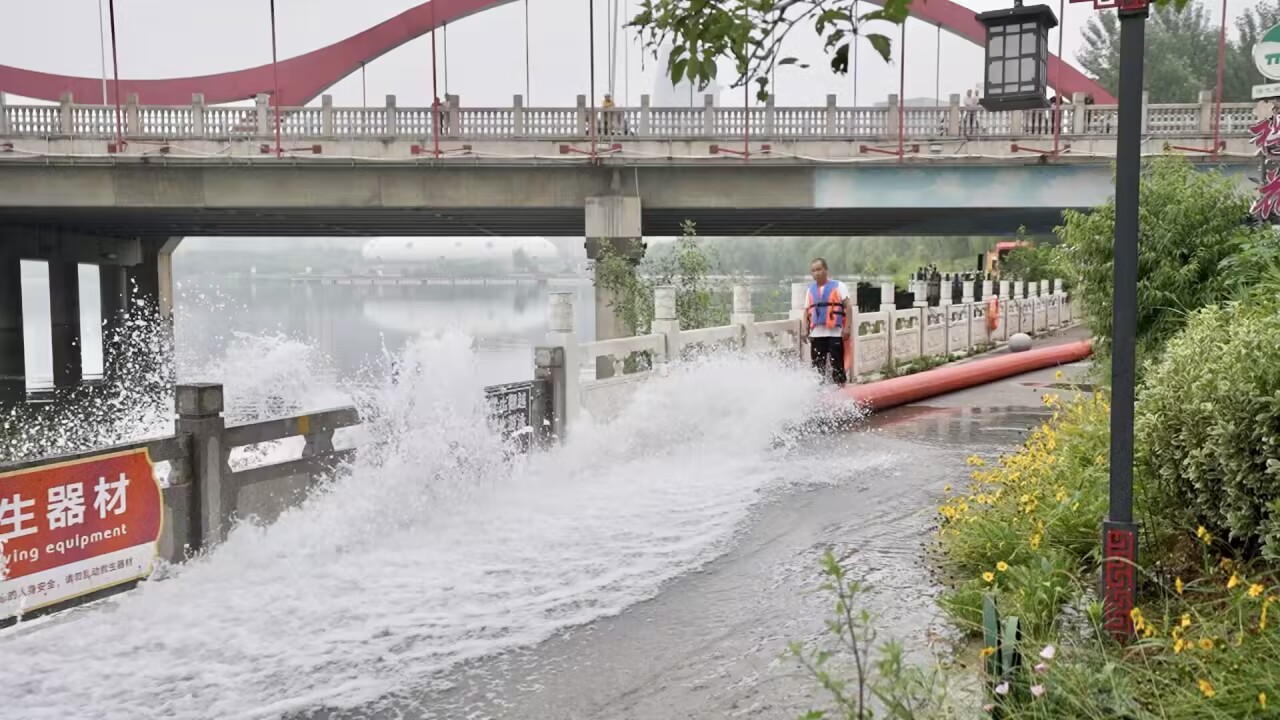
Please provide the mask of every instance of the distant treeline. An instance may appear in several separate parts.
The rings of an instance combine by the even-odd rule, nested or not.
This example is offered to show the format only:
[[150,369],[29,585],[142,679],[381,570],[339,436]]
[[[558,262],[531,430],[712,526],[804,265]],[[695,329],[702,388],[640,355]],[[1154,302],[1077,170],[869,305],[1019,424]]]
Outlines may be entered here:
[[[813,257],[826,258],[834,277],[875,276],[893,276],[901,285],[908,274],[923,266],[934,265],[941,272],[977,270],[979,256],[994,248],[997,238],[954,237],[781,237],[777,238],[707,238],[699,241],[712,257],[717,272],[746,274],[780,278],[807,274]],[[649,253],[671,252],[672,245],[650,245]]]

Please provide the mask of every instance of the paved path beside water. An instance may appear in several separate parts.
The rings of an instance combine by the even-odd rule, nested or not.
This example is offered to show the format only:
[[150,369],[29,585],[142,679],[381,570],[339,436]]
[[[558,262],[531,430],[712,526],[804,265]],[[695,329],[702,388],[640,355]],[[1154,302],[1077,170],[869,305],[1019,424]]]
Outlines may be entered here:
[[[732,550],[700,571],[674,580],[654,599],[630,607],[620,614],[562,634],[535,647],[459,666],[445,676],[423,680],[431,688],[396,701],[394,710],[311,713],[314,718],[449,718],[531,720],[655,720],[743,718],[793,718],[812,705],[816,687],[788,660],[779,658],[789,641],[819,638],[832,602],[819,592],[818,559],[831,548],[854,573],[872,586],[864,604],[881,618],[882,638],[892,635],[905,640],[915,659],[928,661],[930,649],[944,653],[953,637],[934,601],[940,588],[923,553],[945,484],[962,484],[967,476],[966,456],[1009,451],[1048,414],[1041,397],[1054,391],[1056,369],[1047,369],[875,415],[862,429],[832,439],[812,438],[795,451],[797,472],[826,474],[819,478],[780,478],[776,490],[757,509]],[[1037,344],[1055,344],[1088,337],[1076,328]],[[1065,367],[1066,380],[1082,379],[1088,363]]]

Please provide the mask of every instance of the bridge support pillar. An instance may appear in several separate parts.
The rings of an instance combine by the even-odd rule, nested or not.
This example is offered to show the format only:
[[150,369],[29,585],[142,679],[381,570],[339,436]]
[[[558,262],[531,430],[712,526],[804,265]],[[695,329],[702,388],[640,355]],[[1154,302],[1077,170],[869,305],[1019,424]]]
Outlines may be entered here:
[[25,372],[23,312],[20,260],[17,256],[0,256],[0,406],[19,403],[25,401]]
[[[621,259],[630,265],[633,271],[643,257],[645,249],[642,239],[640,201],[637,196],[606,196],[587,198],[585,222],[587,255],[594,263],[595,301],[595,341],[626,337],[632,329],[625,327],[618,312],[618,298],[614,290],[602,285],[605,266],[601,261],[610,256]],[[608,357],[597,358],[597,378],[611,377],[613,370],[612,362]]]
[[119,364],[125,339],[121,336],[128,314],[128,292],[127,271],[124,266],[114,265],[100,265],[99,269],[100,304],[102,324],[102,354],[104,379],[110,381],[120,377]]
[[78,388],[83,378],[82,346],[80,316],[79,267],[75,262],[52,260],[48,264],[50,303],[53,383],[56,391],[67,391]]

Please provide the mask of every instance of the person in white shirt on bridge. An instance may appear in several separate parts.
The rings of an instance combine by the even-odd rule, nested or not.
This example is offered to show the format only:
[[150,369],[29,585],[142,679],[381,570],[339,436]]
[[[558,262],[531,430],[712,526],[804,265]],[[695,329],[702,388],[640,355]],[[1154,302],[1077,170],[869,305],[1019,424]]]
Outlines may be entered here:
[[847,361],[851,359],[851,354],[846,352],[850,343],[853,311],[848,287],[842,282],[829,278],[827,261],[822,258],[815,258],[811,264],[811,275],[814,281],[810,286],[807,293],[805,318],[802,324],[802,341],[810,342],[813,365],[825,379],[843,387],[847,380]]

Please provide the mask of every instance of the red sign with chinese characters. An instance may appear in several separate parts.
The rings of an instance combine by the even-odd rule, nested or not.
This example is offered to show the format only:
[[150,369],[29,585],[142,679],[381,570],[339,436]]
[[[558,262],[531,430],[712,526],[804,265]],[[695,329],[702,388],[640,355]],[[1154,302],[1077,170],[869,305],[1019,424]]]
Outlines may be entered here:
[[138,449],[0,474],[0,619],[146,576],[151,570],[162,525],[163,497],[146,449]]
[[1268,221],[1280,210],[1280,181],[1277,171],[1268,167],[1270,158],[1280,151],[1280,116],[1274,115],[1260,121],[1250,127],[1253,142],[1259,155],[1263,157],[1263,175],[1259,188],[1259,197],[1253,202],[1250,212],[1257,220]]

